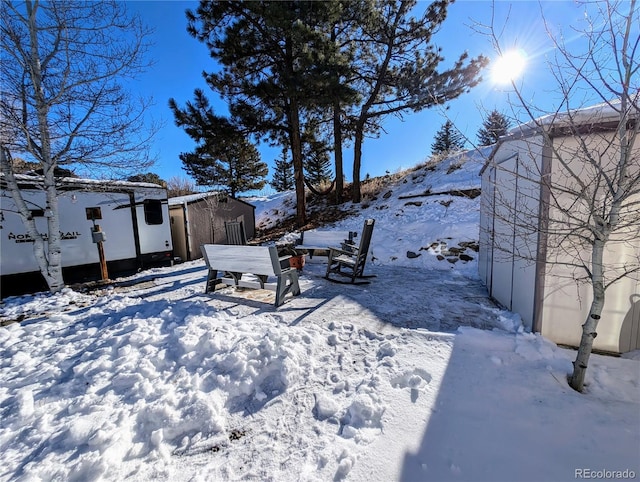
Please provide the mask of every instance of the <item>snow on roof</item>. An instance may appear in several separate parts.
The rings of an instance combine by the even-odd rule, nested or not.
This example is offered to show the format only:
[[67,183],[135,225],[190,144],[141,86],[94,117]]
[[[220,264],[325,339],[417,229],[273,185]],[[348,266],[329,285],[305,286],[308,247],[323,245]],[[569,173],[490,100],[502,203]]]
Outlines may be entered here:
[[[226,196],[225,192],[213,191],[209,191],[211,192],[197,193],[188,195],[169,198],[168,201],[169,206],[176,206],[181,205],[188,204],[204,199],[206,199],[217,196]],[[237,201],[249,205],[255,209],[255,206],[246,200],[235,197],[230,196],[228,197]]]
[[[615,122],[620,119],[621,113],[621,102],[619,98],[614,100],[583,108],[546,115],[522,124],[515,127],[510,130],[505,138],[516,136],[527,136],[543,128],[575,126],[590,126],[601,125],[606,123]],[[628,116],[632,118],[640,117],[640,111],[631,107]]]
[[[56,179],[56,185],[68,185],[94,189],[103,191],[111,189],[115,187],[126,188],[143,188],[166,189],[158,184],[143,182],[133,182],[122,180],[98,179],[88,179],[69,177],[60,177]],[[23,184],[28,183],[39,184],[44,181],[44,177],[39,175],[19,174],[15,174],[16,180]],[[5,177],[4,173],[0,173],[0,178]]]
[[[516,138],[531,137],[545,128],[548,132],[553,128],[559,128],[562,135],[566,135],[567,131],[562,129],[570,126],[577,127],[585,127],[589,128],[617,122],[620,120],[621,112],[620,107],[621,101],[617,99],[612,101],[606,102],[583,108],[569,111],[546,115],[517,126],[509,130],[507,134],[501,137],[497,143],[493,145],[493,149],[479,173],[481,176],[495,156],[503,142]],[[630,104],[628,118],[640,118],[640,110],[634,106],[640,98],[640,92],[634,100],[634,104]]]
[[210,192],[198,193],[187,195],[169,198],[168,201],[169,205],[179,205],[193,202],[222,194],[216,191],[212,191]]

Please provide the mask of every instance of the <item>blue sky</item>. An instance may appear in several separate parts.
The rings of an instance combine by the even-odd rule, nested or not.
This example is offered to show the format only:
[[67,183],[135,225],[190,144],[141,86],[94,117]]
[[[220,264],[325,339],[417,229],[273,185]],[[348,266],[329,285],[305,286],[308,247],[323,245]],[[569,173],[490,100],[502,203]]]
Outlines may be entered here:
[[[442,47],[445,60],[442,65],[449,67],[465,49],[472,57],[481,53],[492,59],[496,59],[496,53],[488,37],[478,32],[477,24],[489,25],[493,14],[495,24],[502,30],[501,43],[504,48],[517,48],[526,54],[527,61],[524,72],[518,81],[528,97],[544,109],[554,109],[558,103],[558,95],[554,93],[555,84],[546,64],[547,57],[553,52],[547,29],[575,44],[581,40],[569,26],[577,26],[584,17],[583,7],[569,0],[548,2],[526,1],[491,1],[458,0],[451,8],[442,29],[433,40]],[[131,86],[142,95],[154,97],[155,105],[148,115],[165,123],[152,144],[159,161],[151,170],[165,180],[174,176],[187,177],[178,156],[193,149],[195,144],[173,121],[173,116],[168,106],[168,99],[174,97],[180,106],[193,98],[193,90],[199,87],[214,97],[202,78],[201,71],[212,71],[215,66],[205,46],[188,35],[186,31],[185,8],[197,8],[197,2],[179,1],[128,1],[128,9],[140,14],[147,25],[155,30],[150,53],[155,65]],[[389,117],[384,126],[385,130],[378,139],[366,139],[363,148],[362,178],[367,174],[375,176],[413,166],[428,159],[435,133],[448,118],[473,141],[486,113],[494,108],[511,116],[509,88],[494,81],[487,70],[483,75],[484,81],[469,93],[451,102],[446,110],[432,109],[417,113],[406,113],[403,121]],[[259,147],[264,161],[271,167],[280,150],[261,143]],[[348,148],[345,154],[345,172],[350,181],[352,153]],[[428,5],[422,1],[417,8]]]

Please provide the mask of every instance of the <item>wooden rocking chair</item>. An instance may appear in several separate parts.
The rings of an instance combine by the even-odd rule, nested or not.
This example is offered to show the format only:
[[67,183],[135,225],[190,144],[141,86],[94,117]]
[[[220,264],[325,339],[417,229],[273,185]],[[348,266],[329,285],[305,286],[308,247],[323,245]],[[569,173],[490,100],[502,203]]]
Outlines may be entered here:
[[[341,248],[329,248],[328,264],[325,278],[330,281],[342,283],[361,284],[369,283],[369,281],[356,281],[359,280],[375,277],[375,275],[364,275],[364,271],[375,221],[374,219],[367,219],[365,221],[359,245],[346,242],[342,244]],[[335,274],[343,277],[350,278],[350,281],[344,281],[330,278],[330,274]]]

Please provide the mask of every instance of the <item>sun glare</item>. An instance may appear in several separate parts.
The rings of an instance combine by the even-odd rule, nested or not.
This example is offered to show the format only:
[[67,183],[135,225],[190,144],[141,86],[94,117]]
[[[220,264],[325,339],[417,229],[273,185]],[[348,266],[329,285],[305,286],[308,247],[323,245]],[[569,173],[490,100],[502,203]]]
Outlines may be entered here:
[[507,52],[493,62],[492,73],[492,77],[494,82],[502,84],[508,83],[518,78],[524,69],[526,64],[526,54],[521,50],[513,50],[508,52]]

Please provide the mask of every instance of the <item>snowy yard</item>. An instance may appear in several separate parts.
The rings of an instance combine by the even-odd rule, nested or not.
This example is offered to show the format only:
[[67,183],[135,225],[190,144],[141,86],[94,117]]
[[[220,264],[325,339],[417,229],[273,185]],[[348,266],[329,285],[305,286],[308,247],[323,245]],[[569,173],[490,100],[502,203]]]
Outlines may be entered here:
[[0,400],[2,480],[320,480],[384,481],[391,480],[573,480],[575,469],[640,471],[638,453],[640,442],[639,360],[594,355],[587,394],[574,393],[565,383],[574,352],[559,348],[539,336],[517,332],[518,318],[491,305],[478,281],[449,271],[371,266],[378,278],[364,287],[337,285],[322,279],[324,265],[309,263],[301,279],[303,293],[276,310],[271,304],[273,292],[224,290],[213,295],[203,295],[206,270],[200,261],[140,274],[140,284],[91,296],[69,291],[55,296],[42,295],[4,306],[2,314],[40,311],[43,316],[0,329],[2,353]]
[[[307,263],[301,277],[302,294],[275,310],[272,292],[227,289],[204,295],[206,271],[202,260],[143,272],[102,291],[87,294],[71,291],[7,299],[0,307],[0,319],[25,319],[0,328],[0,480],[118,481],[123,480],[212,481],[241,480],[272,481],[569,481],[578,474],[628,470],[640,477],[640,355],[636,351],[626,358],[592,355],[586,394],[575,393],[565,382],[575,354],[536,335],[521,332],[519,317],[492,304],[478,278],[472,243],[478,234],[478,200],[446,195],[420,197],[421,193],[478,187],[481,157],[452,168],[448,164],[409,174],[362,210],[362,215],[343,220],[335,229],[360,229],[364,216],[376,219],[371,251],[376,259],[365,270],[378,276],[365,286],[350,286],[326,282],[322,262]],[[284,195],[256,202],[258,222],[267,223],[287,210]]]

